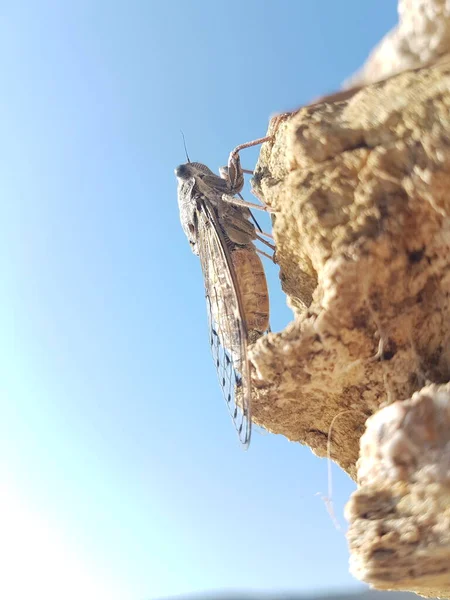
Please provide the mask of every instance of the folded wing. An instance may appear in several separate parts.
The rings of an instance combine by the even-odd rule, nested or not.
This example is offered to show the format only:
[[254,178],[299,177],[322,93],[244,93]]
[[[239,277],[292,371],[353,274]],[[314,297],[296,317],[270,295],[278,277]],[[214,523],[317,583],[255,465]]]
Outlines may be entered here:
[[233,250],[228,247],[226,238],[221,228],[215,209],[205,200],[198,211],[197,234],[197,247],[203,272],[209,324],[210,345],[222,392],[240,440],[245,447],[249,446],[251,434],[251,383],[247,349],[247,334],[243,302],[232,258]]

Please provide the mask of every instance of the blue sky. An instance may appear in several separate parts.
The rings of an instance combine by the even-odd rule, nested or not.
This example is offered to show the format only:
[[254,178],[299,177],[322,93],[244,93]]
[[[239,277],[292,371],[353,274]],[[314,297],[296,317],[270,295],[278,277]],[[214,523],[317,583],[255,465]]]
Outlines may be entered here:
[[[3,571],[0,595],[11,600],[26,598],[144,599],[205,590],[241,589],[309,591],[359,586],[347,573],[347,548],[343,533],[335,529],[319,494],[327,494],[326,463],[303,447],[276,436],[254,434],[250,451],[241,451],[221,397],[209,351],[201,269],[179,225],[174,167],[185,159],[179,128],[183,128],[191,157],[217,170],[235,145],[265,135],[269,116],[336,89],[359,66],[375,43],[396,21],[396,2],[315,2],[230,0],[226,3],[130,1],[18,2],[3,5],[0,17],[0,64],[2,73],[0,167],[3,195],[0,219],[1,302],[0,321],[0,519]],[[272,329],[280,330],[292,318],[279,287],[276,269],[267,264],[272,294]],[[354,484],[335,468],[333,497],[338,518]],[[257,150],[242,155],[244,167],[254,166]]]

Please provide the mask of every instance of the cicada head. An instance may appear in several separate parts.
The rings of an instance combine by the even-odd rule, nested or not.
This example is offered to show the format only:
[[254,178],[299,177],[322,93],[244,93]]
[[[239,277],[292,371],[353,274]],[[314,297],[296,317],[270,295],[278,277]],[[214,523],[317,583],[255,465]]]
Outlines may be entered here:
[[192,163],[187,163],[179,166],[175,169],[175,173],[178,183],[177,193],[181,224],[193,252],[198,255],[197,244],[197,211],[196,188],[196,177],[195,179],[196,169],[191,167]]
[[217,185],[224,186],[226,182],[216,175],[205,165],[201,163],[189,162],[180,165],[174,170],[178,181],[178,200],[181,224],[194,254],[198,255],[197,243],[198,203],[202,198],[212,198],[215,194],[220,198],[220,193],[217,189]]

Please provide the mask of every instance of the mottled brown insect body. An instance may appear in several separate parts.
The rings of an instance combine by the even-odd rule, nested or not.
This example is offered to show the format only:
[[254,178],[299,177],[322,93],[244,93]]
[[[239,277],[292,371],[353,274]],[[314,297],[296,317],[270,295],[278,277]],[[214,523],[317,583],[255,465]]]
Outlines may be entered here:
[[209,340],[220,386],[240,440],[245,448],[249,445],[251,433],[251,409],[252,387],[251,374],[247,348],[269,329],[269,296],[264,270],[255,245],[256,240],[263,241],[251,220],[250,207],[262,208],[237,197],[243,185],[243,171],[240,166],[238,150],[266,140],[259,140],[239,147],[231,153],[228,165],[222,177],[216,176],[205,164],[188,161],[175,170],[178,182],[178,199],[181,223],[193,251],[200,259],[204,280],[209,326]]
[[[230,250],[231,261],[234,269],[239,288],[239,294],[242,306],[242,312],[241,316],[247,343],[253,343],[269,329],[269,294],[263,265],[252,244],[249,244],[245,247],[236,247]],[[241,351],[241,345],[237,328],[228,322],[229,316],[229,307],[233,305],[234,299],[234,291],[229,282],[229,275],[223,270],[217,270],[212,263],[217,260],[217,256],[212,255],[208,261],[207,272],[209,276],[209,283],[214,292],[214,300],[211,304],[212,319],[217,323],[217,329],[223,345],[232,355],[235,361]]]
[[236,272],[239,283],[247,332],[247,338],[250,343],[254,343],[260,336],[268,330],[269,326],[269,295],[266,278],[262,262],[253,246],[242,248],[236,248],[231,252],[231,256]]

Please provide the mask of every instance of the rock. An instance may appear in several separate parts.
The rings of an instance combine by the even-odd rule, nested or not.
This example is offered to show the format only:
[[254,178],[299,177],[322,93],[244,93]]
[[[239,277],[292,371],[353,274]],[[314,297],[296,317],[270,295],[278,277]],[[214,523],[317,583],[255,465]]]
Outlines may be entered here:
[[350,87],[364,85],[385,79],[399,72],[431,64],[439,58],[450,51],[450,3],[446,0],[399,0],[398,8],[399,16],[399,24],[387,34],[375,48],[370,55],[362,69],[350,78],[346,83],[346,87]]
[[450,194],[450,61],[442,60],[433,66],[401,74],[350,94],[344,101],[324,101],[304,108],[278,125],[274,143],[263,146],[253,181],[256,194],[277,211],[272,221],[281,281],[296,318],[283,332],[266,335],[250,348],[256,389],[253,402],[254,420],[268,430],[307,445],[319,456],[330,456],[355,478],[360,439],[367,419],[383,405],[407,399],[427,382],[444,383],[450,380]]
[[368,420],[367,429],[361,440],[361,454],[358,464],[358,489],[352,496],[345,512],[350,524],[348,535],[351,553],[350,568],[354,575],[379,589],[409,590],[431,597],[450,597],[450,384],[440,386],[428,385],[409,400],[396,402],[382,409]]
[[274,143],[263,145],[253,181],[255,193],[274,210],[273,227],[281,284],[296,318],[284,331],[261,337],[250,349],[254,384],[253,420],[270,431],[309,446],[318,455],[331,457],[359,483],[346,508],[349,523],[350,569],[354,576],[379,589],[406,590],[430,597],[450,597],[450,101],[450,2],[442,0],[399,0],[400,23],[372,53],[363,69],[348,82],[351,87],[274,121],[268,133],[274,133]]

